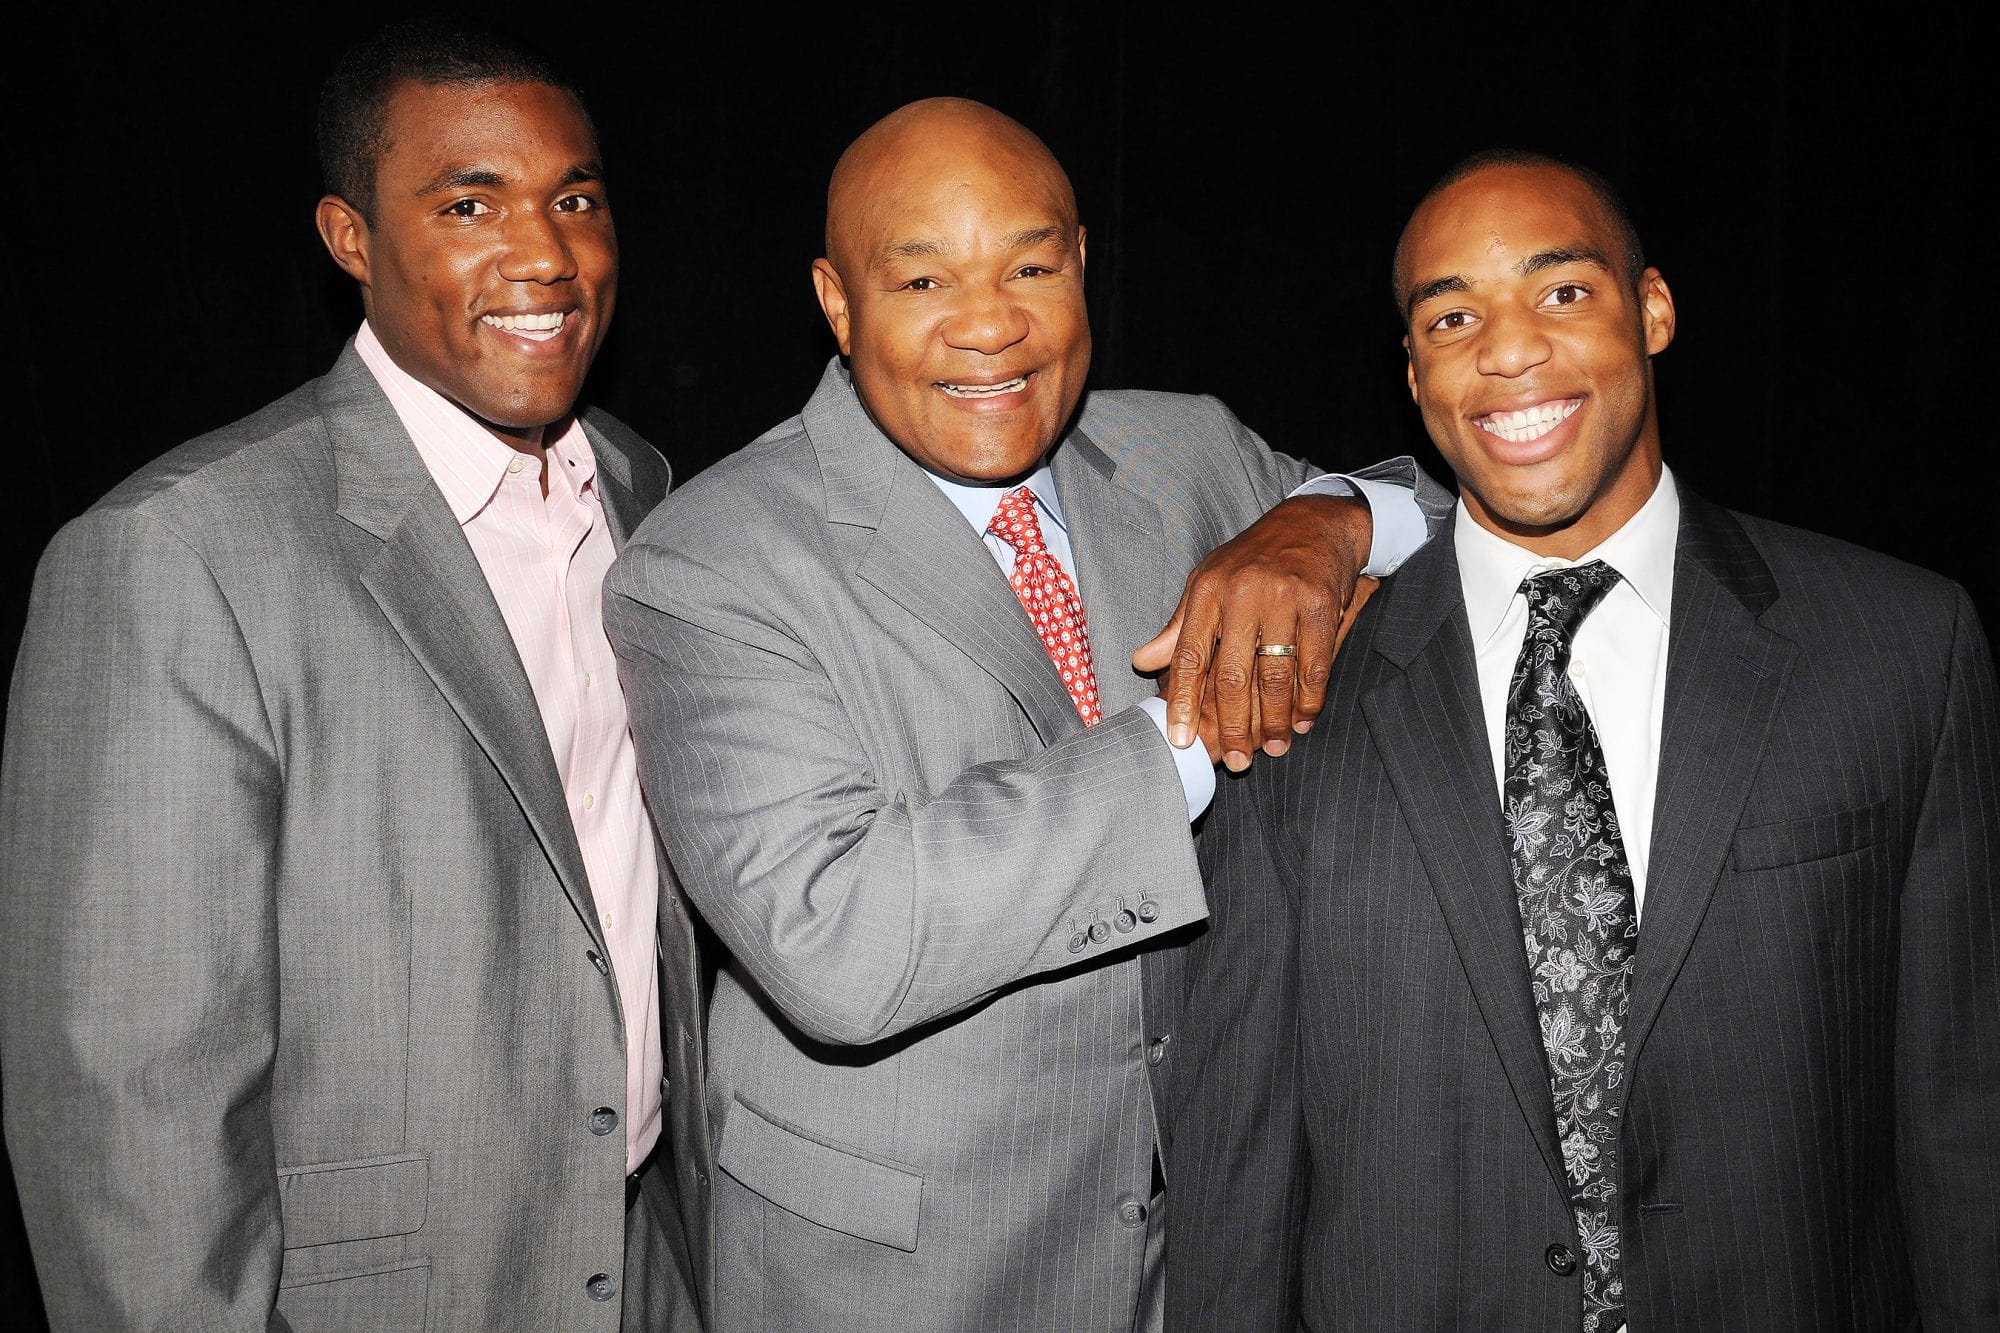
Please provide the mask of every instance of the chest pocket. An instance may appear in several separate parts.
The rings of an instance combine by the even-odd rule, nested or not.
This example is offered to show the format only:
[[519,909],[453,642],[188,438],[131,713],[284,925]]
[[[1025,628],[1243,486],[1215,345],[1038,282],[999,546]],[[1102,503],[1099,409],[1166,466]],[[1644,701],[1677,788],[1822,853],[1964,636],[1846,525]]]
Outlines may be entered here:
[[1756,871],[1808,863],[1844,855],[1878,844],[1888,838],[1888,802],[1878,801],[1859,808],[1739,829],[1731,845],[1730,864],[1736,871]]

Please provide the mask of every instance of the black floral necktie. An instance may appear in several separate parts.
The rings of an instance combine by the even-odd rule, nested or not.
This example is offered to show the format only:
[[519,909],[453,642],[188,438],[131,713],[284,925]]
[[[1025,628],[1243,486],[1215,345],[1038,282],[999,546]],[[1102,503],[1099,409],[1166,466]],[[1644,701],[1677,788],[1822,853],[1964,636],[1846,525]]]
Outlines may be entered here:
[[1505,724],[1504,814],[1530,976],[1546,1053],[1558,1132],[1582,1251],[1583,1333],[1614,1333],[1626,1318],[1620,1265],[1618,1140],[1626,1055],[1623,1029],[1637,928],[1633,887],[1598,734],[1568,675],[1574,631],[1621,578],[1601,561],[1531,576],[1520,585],[1530,613],[1527,633],[1510,683]]

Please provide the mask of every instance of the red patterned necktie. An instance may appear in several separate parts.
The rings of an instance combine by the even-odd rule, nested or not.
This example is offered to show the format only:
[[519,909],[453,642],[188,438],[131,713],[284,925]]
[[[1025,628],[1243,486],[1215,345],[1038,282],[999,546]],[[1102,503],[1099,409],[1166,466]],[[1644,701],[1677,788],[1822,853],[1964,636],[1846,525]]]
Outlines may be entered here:
[[1001,501],[988,530],[1013,547],[1016,557],[1010,582],[1066,685],[1084,725],[1094,726],[1101,716],[1083,608],[1073,581],[1045,544],[1032,491],[1024,486],[1008,493]]

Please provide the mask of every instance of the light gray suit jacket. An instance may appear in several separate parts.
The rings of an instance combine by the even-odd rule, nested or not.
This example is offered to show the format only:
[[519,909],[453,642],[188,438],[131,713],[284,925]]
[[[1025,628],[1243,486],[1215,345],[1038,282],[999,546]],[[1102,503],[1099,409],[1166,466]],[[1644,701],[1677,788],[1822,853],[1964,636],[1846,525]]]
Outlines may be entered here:
[[1127,661],[1165,622],[1194,563],[1283,497],[1310,469],[1275,454],[1213,399],[1150,393],[1097,393],[1052,457],[1106,716],[1087,730],[1002,572],[959,511],[870,421],[836,360],[803,412],[679,490],[644,522],[607,580],[607,626],[619,654],[645,784],[682,881],[733,955],[719,980],[710,1025],[710,1108],[719,1149],[716,1206],[719,1330],[1131,1329],[1138,1292],[1156,1132],[1153,1079],[1169,1077],[1181,942],[1208,911],[1170,749],[1136,702],[1156,691]]
[[[557,772],[528,681],[478,563],[378,385],[350,346],[327,377],[144,468],[57,536],[42,561],[10,699],[0,800],[0,1031],[7,1137],[47,1309],[58,1328],[581,1329],[694,1324],[688,1294],[707,1255],[696,945],[670,880],[659,912],[671,1128],[683,1175],[648,1179],[649,1224],[628,1229],[624,1203],[625,1021]],[[611,417],[585,415],[613,537],[621,538],[669,484],[664,460]],[[618,1284],[603,1301],[585,1290],[598,1273]]]

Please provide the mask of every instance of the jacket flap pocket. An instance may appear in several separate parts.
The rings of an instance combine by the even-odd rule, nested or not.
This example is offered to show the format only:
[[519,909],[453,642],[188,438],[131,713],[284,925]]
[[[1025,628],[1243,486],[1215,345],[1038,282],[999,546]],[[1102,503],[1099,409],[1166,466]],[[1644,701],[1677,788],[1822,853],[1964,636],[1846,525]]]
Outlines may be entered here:
[[1887,803],[1878,801],[1865,807],[1795,820],[1739,828],[1732,843],[1731,862],[1735,869],[1745,871],[1775,868],[1833,857],[1873,845],[1887,837]]
[[902,1167],[823,1142],[802,1130],[767,1117],[738,1096],[725,1124],[717,1163],[741,1184],[777,1206],[813,1222],[865,1240],[913,1253],[916,1248],[922,1177]]
[[279,1182],[285,1247],[292,1248],[408,1234],[421,1229],[427,1215],[428,1165],[424,1157],[404,1156],[279,1168]]

